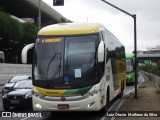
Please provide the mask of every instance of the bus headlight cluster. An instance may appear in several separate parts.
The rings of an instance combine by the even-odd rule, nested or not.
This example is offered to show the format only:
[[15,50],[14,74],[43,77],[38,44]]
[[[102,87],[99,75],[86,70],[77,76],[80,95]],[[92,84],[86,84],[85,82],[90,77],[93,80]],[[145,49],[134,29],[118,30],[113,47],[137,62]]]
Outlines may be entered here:
[[101,90],[100,89],[98,90],[91,91],[87,93],[87,96],[91,97],[97,94],[99,94],[97,93]]
[[44,97],[45,96],[41,94],[36,92],[32,91],[33,96],[40,98]]

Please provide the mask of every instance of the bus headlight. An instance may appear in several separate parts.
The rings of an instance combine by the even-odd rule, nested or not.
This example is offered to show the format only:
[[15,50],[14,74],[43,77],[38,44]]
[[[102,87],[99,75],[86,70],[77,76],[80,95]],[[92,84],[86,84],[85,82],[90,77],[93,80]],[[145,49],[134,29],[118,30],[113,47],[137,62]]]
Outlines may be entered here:
[[95,91],[91,91],[87,93],[87,96],[91,97],[99,93],[100,90],[93,90]]
[[36,92],[32,91],[33,96],[40,98],[44,97],[45,96],[41,94]]

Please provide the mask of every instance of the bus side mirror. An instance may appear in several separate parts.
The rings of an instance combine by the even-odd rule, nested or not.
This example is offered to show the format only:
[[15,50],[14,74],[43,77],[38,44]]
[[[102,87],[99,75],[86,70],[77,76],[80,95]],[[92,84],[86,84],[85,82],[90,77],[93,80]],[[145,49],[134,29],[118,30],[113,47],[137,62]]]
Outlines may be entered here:
[[35,43],[33,43],[26,45],[22,50],[21,56],[22,60],[23,65],[24,64],[27,64],[27,53],[29,49],[33,48]]
[[104,45],[104,41],[101,41],[98,47],[98,62],[104,62],[104,49],[105,51]]

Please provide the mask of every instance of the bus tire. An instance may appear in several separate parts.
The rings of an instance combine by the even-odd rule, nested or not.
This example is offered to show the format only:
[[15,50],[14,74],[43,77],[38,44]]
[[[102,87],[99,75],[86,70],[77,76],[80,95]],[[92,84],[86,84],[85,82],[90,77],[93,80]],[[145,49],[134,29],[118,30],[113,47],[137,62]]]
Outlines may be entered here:
[[110,98],[110,90],[108,86],[107,90],[107,94],[106,103],[107,101],[106,105],[109,106]]
[[119,98],[122,98],[123,97],[124,87],[124,82],[122,80],[121,85],[121,92],[119,96]]

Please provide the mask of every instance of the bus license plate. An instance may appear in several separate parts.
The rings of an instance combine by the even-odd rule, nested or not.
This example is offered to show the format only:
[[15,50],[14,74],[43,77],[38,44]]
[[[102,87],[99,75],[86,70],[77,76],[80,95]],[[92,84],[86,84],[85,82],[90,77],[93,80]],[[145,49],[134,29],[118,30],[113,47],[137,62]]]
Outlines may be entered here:
[[69,109],[69,104],[58,104],[57,108],[60,109]]

